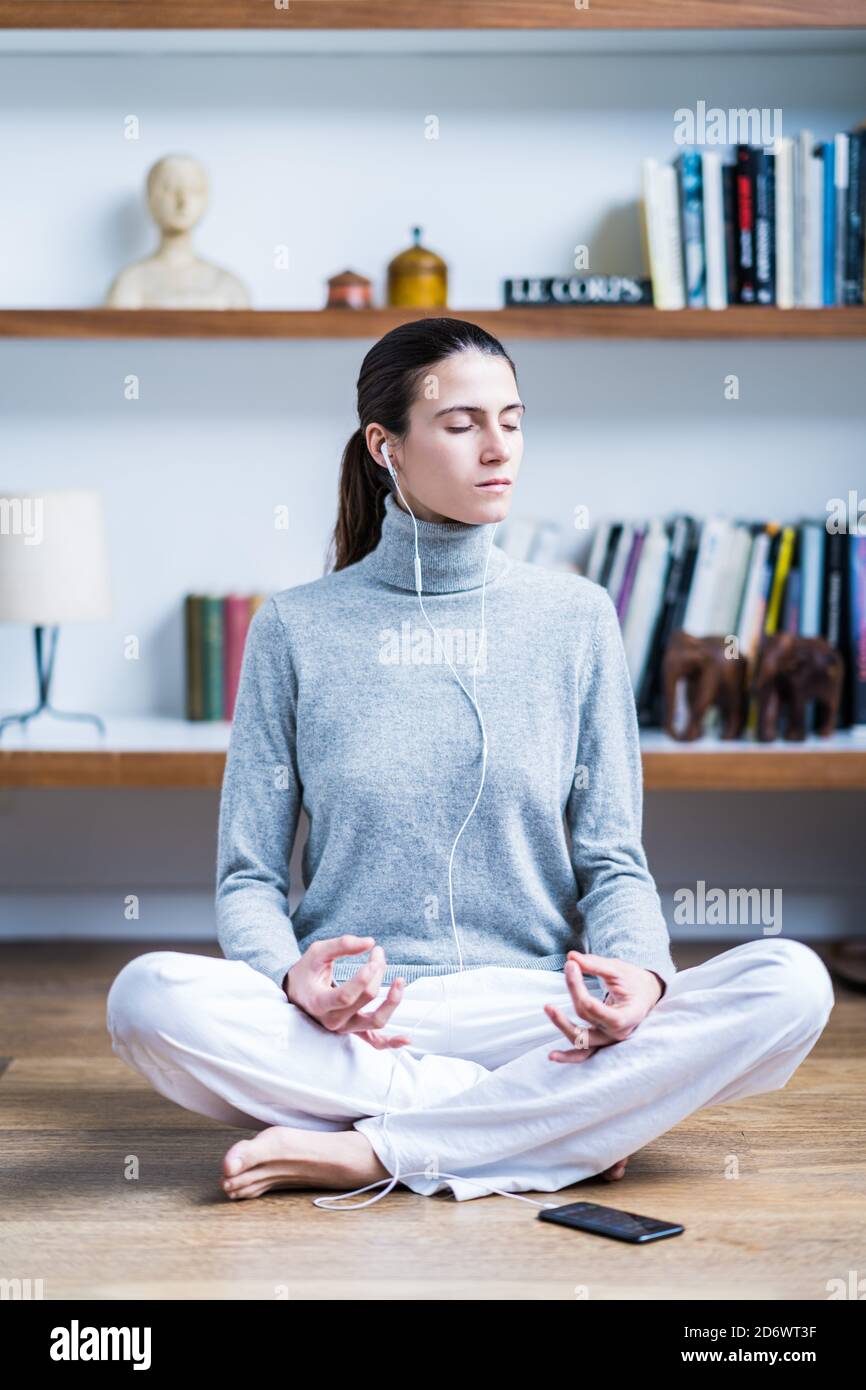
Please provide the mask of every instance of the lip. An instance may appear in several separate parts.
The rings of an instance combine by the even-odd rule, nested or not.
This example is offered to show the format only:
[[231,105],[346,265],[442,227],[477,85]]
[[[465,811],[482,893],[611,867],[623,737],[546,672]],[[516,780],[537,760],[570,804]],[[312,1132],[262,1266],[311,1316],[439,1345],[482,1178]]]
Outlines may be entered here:
[[495,478],[483,483],[476,484],[476,487],[486,490],[497,491],[504,491],[511,486],[511,480],[504,478]]

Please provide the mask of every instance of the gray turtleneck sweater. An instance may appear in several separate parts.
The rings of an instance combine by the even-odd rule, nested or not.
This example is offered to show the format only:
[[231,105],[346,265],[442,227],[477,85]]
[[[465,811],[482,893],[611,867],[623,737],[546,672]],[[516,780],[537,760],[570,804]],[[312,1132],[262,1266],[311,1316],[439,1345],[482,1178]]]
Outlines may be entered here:
[[[642,846],[642,773],[636,712],[616,611],[606,590],[582,576],[513,560],[495,543],[490,552],[485,601],[486,643],[479,648],[482,580],[492,525],[417,522],[424,606],[442,641],[435,640],[415,593],[413,520],[388,493],[380,543],[357,564],[275,594],[256,611],[248,630],[221,794],[216,899],[219,942],[226,958],[243,960],[279,983],[309,943],[347,933],[373,937],[386,953],[385,982],[460,969],[449,904],[448,867],[453,842],[477,795],[482,772],[482,737],[475,710],[442,656],[443,649],[469,692],[477,654],[476,691],[487,731],[488,761],[479,802],[456,846],[452,869],[454,912],[464,969],[493,965],[561,971],[571,947],[632,962],[669,981],[676,971],[660,901]],[[291,917],[288,910],[289,862],[302,806],[310,821],[303,859],[304,896]],[[369,959],[368,953],[338,959],[333,978],[348,979]]]

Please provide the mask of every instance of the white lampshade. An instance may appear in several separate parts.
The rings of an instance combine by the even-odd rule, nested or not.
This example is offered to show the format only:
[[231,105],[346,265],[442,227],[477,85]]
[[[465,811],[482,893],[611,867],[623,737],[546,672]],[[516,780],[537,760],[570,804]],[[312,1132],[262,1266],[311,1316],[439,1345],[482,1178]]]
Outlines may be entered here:
[[101,494],[89,490],[39,491],[23,494],[0,493],[0,622],[48,626],[78,621],[95,621],[110,617],[110,587],[106,532]]

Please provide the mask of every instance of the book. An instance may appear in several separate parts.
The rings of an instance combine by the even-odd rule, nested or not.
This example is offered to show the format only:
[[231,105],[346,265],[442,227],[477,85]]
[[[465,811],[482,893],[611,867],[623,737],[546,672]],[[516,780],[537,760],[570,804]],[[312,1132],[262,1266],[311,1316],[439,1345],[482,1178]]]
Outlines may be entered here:
[[681,221],[681,237],[686,300],[689,307],[706,307],[707,301],[706,286],[706,266],[704,248],[704,219],[702,165],[699,151],[687,150],[677,157],[675,164]]
[[834,177],[835,195],[835,221],[834,258],[833,262],[834,304],[842,304],[845,278],[847,242],[849,158],[849,136],[845,133],[838,133],[835,137]]
[[778,307],[787,309],[795,306],[795,259],[794,236],[795,207],[794,190],[794,145],[790,137],[781,137],[774,146],[775,182],[775,248],[776,270],[776,302]]
[[835,183],[835,140],[824,142],[822,146],[824,165],[823,245],[822,299],[825,306],[835,305],[836,190]]
[[863,167],[864,155],[864,132],[857,130],[848,133],[848,193],[846,223],[846,236],[842,272],[842,292],[841,303],[847,305],[862,304],[864,295],[864,190],[866,186],[866,171]]
[[755,170],[755,264],[756,302],[767,305],[774,304],[776,299],[775,280],[776,271],[775,252],[775,162],[773,153],[760,149],[754,152]]
[[703,217],[706,271],[706,304],[711,310],[727,308],[728,300],[725,216],[723,186],[723,172],[721,158],[718,152],[706,150],[702,155]]
[[846,536],[848,543],[849,581],[849,629],[847,683],[849,689],[850,725],[857,733],[866,735],[866,536],[853,531]]

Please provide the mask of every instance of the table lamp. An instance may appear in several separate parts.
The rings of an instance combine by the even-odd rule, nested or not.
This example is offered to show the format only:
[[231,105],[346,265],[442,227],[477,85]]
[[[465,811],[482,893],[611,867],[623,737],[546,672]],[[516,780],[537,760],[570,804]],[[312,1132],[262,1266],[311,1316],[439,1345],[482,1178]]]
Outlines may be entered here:
[[110,591],[106,533],[101,494],[87,490],[64,490],[0,495],[0,622],[28,624],[34,627],[39,704],[31,710],[0,719],[0,739],[6,725],[17,721],[23,725],[43,711],[63,718],[93,721],[102,734],[106,726],[97,715],[56,710],[50,703],[49,695],[60,623],[104,620],[110,616]]

